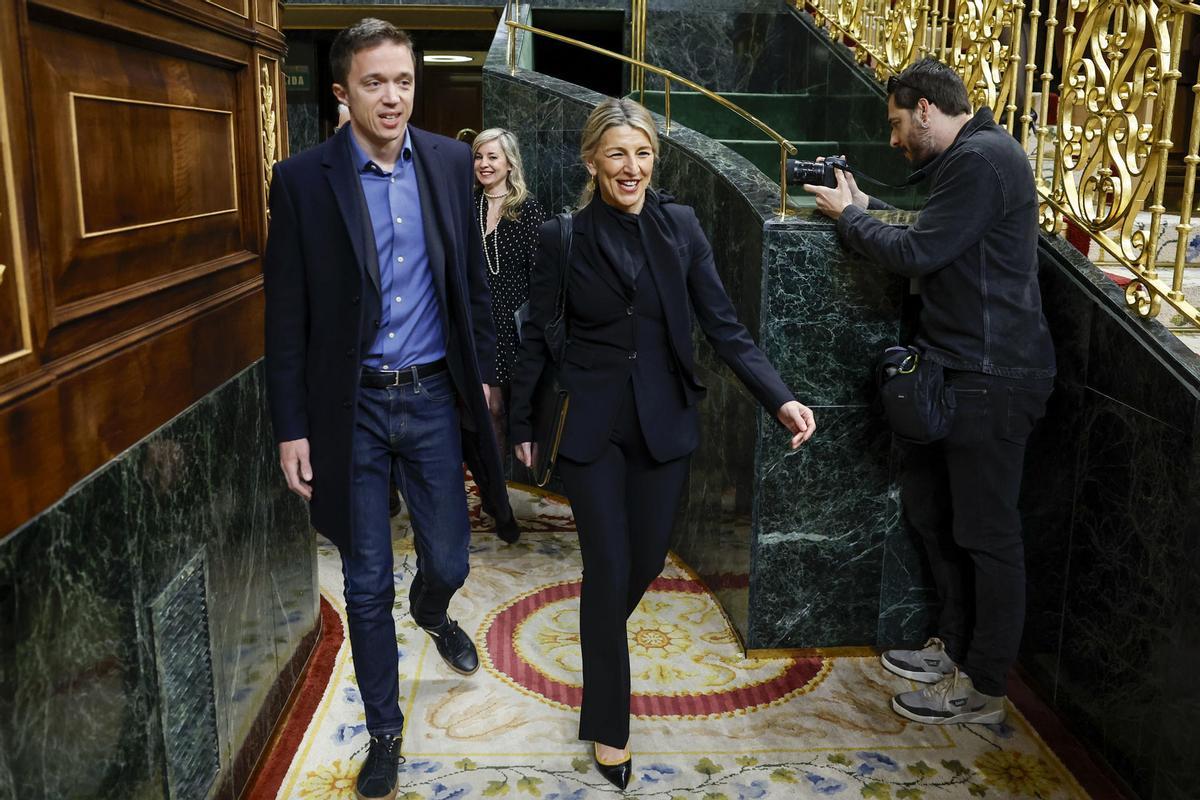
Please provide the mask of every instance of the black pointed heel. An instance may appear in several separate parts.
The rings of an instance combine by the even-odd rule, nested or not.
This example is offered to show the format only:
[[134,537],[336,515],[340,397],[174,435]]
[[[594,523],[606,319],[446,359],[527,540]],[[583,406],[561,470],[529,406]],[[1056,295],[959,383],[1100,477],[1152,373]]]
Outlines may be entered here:
[[593,750],[593,761],[599,773],[608,781],[618,788],[623,790],[627,788],[632,772],[632,761],[631,757],[618,764],[612,765],[602,764]]

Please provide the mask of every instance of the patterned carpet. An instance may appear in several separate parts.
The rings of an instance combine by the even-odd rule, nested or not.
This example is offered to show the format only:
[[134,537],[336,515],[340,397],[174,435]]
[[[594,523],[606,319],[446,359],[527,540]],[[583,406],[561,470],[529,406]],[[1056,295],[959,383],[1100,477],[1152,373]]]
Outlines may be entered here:
[[[682,564],[673,558],[628,625],[634,687],[632,735],[635,771],[629,794],[660,800],[756,800],[760,798],[843,797],[852,798],[1088,797],[1015,708],[1004,725],[939,727],[907,723],[890,711],[889,696],[912,685],[885,672],[874,658],[745,659],[718,605]],[[428,637],[410,620],[402,601],[396,605],[402,704],[407,719],[399,797],[408,800],[499,797],[574,800],[620,795],[592,769],[589,746],[575,739],[580,689],[578,610],[580,560],[568,505],[512,489],[513,504],[527,532],[516,545],[506,545],[479,524],[473,541],[470,578],[450,610],[479,645],[482,667],[472,678],[461,678],[442,664]],[[296,748],[269,757],[286,759],[275,797],[284,800],[354,800],[353,782],[368,739],[346,639],[333,659],[330,679]],[[319,548],[320,591],[345,625],[337,550],[324,541]],[[397,596],[404,598],[414,559],[404,517],[396,524]]]

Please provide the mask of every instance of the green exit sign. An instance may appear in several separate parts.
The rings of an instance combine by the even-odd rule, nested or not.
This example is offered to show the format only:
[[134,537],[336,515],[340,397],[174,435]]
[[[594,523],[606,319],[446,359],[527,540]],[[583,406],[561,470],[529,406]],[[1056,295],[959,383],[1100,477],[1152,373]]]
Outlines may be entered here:
[[305,64],[298,65],[285,65],[283,69],[286,82],[286,87],[287,91],[307,91],[311,89],[312,83],[311,72],[309,66]]

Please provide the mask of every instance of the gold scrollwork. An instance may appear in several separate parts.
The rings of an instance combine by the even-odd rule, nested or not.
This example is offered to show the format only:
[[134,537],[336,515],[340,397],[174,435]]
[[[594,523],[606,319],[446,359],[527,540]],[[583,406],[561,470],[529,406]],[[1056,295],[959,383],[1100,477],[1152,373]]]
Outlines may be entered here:
[[976,108],[989,107],[993,109],[996,119],[1003,124],[1003,111],[1010,106],[1015,107],[1012,96],[1015,85],[1016,52],[1021,38],[1021,23],[1024,3],[1005,0],[963,0],[959,3],[954,35],[954,62],[967,88],[972,106]]
[[886,62],[877,66],[877,74],[882,80],[888,74],[898,73],[918,59],[921,49],[925,46],[924,39],[926,22],[928,18],[928,0],[899,0],[895,4],[887,8],[884,19],[883,50]]
[[1117,230],[1121,257],[1135,264],[1150,258],[1157,236],[1156,223],[1146,230],[1137,217],[1153,187],[1171,142],[1155,141],[1156,129],[1163,136],[1170,136],[1161,119],[1164,66],[1171,61],[1171,44],[1168,26],[1169,9],[1152,0],[1119,0],[1101,3],[1072,0],[1070,16],[1085,12],[1064,30],[1068,56],[1061,87],[1054,195],[1090,233]]
[[1127,305],[1139,315],[1145,318],[1152,318],[1157,316],[1161,309],[1161,297],[1139,278],[1136,278],[1126,285],[1125,297]]
[[857,38],[861,32],[861,23],[863,19],[862,8],[865,0],[837,0],[834,16],[839,27],[845,30],[848,34]]
[[261,64],[260,100],[261,130],[263,153],[264,182],[269,187],[276,158],[277,137],[276,132],[276,111],[274,99],[275,92],[271,72],[267,64]]

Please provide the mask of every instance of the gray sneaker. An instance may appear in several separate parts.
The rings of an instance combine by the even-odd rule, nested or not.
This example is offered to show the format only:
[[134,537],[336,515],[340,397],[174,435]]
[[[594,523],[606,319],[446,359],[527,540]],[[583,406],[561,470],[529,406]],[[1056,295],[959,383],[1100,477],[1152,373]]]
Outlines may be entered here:
[[956,669],[956,664],[945,651],[944,643],[937,636],[928,640],[921,650],[888,650],[881,655],[880,660],[885,669],[904,678],[923,683],[936,683]]
[[956,667],[952,673],[933,685],[919,690],[898,694],[893,698],[892,707],[901,716],[914,721],[929,724],[958,724],[963,723],[986,724],[999,724],[1006,717],[1005,696],[996,697],[982,694],[975,689],[969,676],[959,672]]

